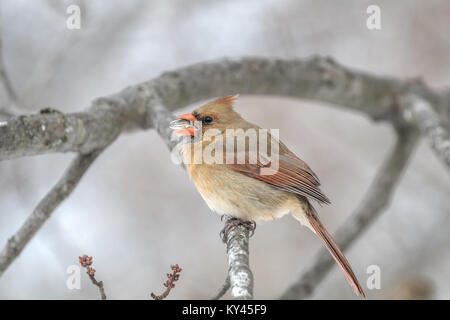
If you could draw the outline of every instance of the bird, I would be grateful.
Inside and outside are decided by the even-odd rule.
[[[242,223],[251,229],[249,222],[278,219],[288,213],[320,238],[329,252],[343,272],[348,282],[357,296],[366,297],[364,292],[348,261],[330,234],[322,223],[312,203],[316,201],[319,205],[331,203],[327,196],[321,191],[319,178],[307,164],[288,149],[286,145],[269,134],[267,140],[272,143],[276,141],[278,145],[277,150],[273,146],[269,149],[277,152],[277,169],[263,173],[263,169],[268,169],[274,160],[261,152],[258,148],[250,148],[250,137],[243,148],[234,147],[230,150],[223,151],[227,139],[232,139],[226,134],[231,130],[246,132],[250,130],[261,130],[260,127],[245,120],[232,106],[239,95],[229,95],[217,98],[197,108],[193,112],[180,115],[169,124],[176,134],[184,136],[182,148],[182,157],[187,171],[196,188],[210,209],[220,215],[232,216],[234,223]],[[209,152],[214,161],[205,158],[205,151]],[[244,161],[237,161],[239,153],[244,157]],[[264,137],[257,135],[258,145]],[[256,155],[256,161],[249,160]],[[199,151],[202,157],[194,154]],[[235,155],[229,157],[230,152]]]

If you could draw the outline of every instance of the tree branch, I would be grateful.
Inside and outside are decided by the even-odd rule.
[[[412,92],[430,103],[438,115],[448,115],[450,96],[444,92],[434,92],[421,83],[413,83],[408,80],[376,77],[348,69],[328,58],[314,57],[309,59],[284,60],[259,58],[225,59],[214,62],[197,64],[166,73],[150,81],[127,88],[119,93],[105,98],[97,99],[87,111],[65,115],[50,113],[36,115],[15,117],[0,126],[0,160],[56,152],[88,152],[104,146],[105,142],[124,131],[135,129],[148,129],[154,126],[152,115],[155,107],[163,105],[170,111],[201,100],[232,93],[275,95],[308,99],[330,103],[363,113],[376,120],[386,120],[394,123],[404,121],[396,103],[396,98],[407,92]]]
[[[335,239],[339,246],[344,251],[355,241],[388,206],[393,196],[396,186],[407,166],[409,160],[418,141],[418,134],[416,130],[409,128],[397,129],[397,141],[395,146],[383,163],[375,177],[364,198],[354,213],[337,232]],[[303,299],[309,297],[335,264],[327,250],[321,249],[313,263],[306,272],[301,275],[301,277],[282,294],[281,299]]]
[[[99,292],[100,294],[101,300],[107,300],[107,297],[105,292],[104,287],[103,281],[97,281],[95,277],[95,274],[90,274],[88,273],[90,279],[93,284],[99,288]]]
[[[71,193],[89,167],[101,152],[102,149],[83,155],[78,155],[72,162],[60,180],[41,201],[30,216],[26,220],[14,236],[11,237],[4,248],[0,253],[0,277],[12,262],[17,258],[24,248],[36,233],[48,219],[59,204],[65,200]]]
[[[93,256],[84,255],[79,257],[79,261],[82,267],[86,268],[87,272],[86,272],[91,280],[92,284],[98,287],[101,299],[102,300],[107,300],[107,298],[104,287],[103,281],[98,281],[95,277],[96,270],[92,267],[91,267],[93,260]]]
[[[229,269],[228,273],[231,289],[231,294],[233,299],[246,300],[253,299],[253,276],[249,266],[249,232],[247,228],[240,224],[234,224],[224,232],[224,240],[227,245],[227,253]],[[226,225],[232,217],[226,216],[224,220]]]
[[[155,300],[163,300],[168,297],[171,291],[175,286],[175,282],[179,280],[181,270],[183,269],[178,266],[178,264],[174,265],[171,265],[172,274],[168,273],[167,276],[168,280],[163,284],[166,288],[166,289],[161,295],[157,295],[152,292],[151,293],[151,297]]]
[[[404,118],[408,121],[417,125],[423,134],[428,138],[431,148],[439,159],[441,159],[448,169],[450,169],[450,137],[448,132],[441,123],[438,116],[429,103],[420,97],[414,94],[408,94],[401,101],[404,112]]]

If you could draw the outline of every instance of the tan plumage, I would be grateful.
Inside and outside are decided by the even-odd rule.
[[[180,119],[201,121],[203,125],[200,140],[196,141],[190,137],[183,148],[183,157],[185,161],[187,170],[197,189],[211,210],[219,214],[224,214],[245,220],[269,220],[278,218],[285,214],[289,213],[319,236],[331,254],[343,271],[348,281],[353,288],[356,294],[364,296],[364,292],[345,257],[320,221],[310,202],[312,200],[326,204],[331,203],[319,188],[320,184],[319,179],[309,166],[288,149],[284,144],[280,142],[279,149],[279,168],[270,175],[261,175],[261,169],[270,167],[270,163],[265,165],[260,161],[256,163],[233,163],[229,164],[207,163],[191,164],[195,147],[200,147],[203,151],[210,143],[215,143],[215,139],[208,141],[204,138],[204,134],[207,129],[216,129],[223,137],[226,129],[259,129],[259,127],[246,121],[232,109],[232,104],[236,96],[227,96],[210,102],[196,109],[193,113],[180,116]],[[178,132],[185,135],[193,135],[195,130],[192,128],[182,129]],[[249,150],[246,145],[245,154],[247,160],[253,151],[260,155],[258,151]],[[207,118],[213,119],[210,123],[206,123]]]

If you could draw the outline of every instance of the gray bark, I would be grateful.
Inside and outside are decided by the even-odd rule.
[[[229,269],[228,274],[231,292],[233,299],[244,300],[253,299],[253,275],[249,266],[249,232],[247,228],[242,225],[234,225],[225,233],[224,237],[227,247],[227,253]],[[225,217],[225,224],[227,224],[232,217]]]
[[[432,150],[433,150],[438,158],[450,169],[450,136],[447,129],[442,124],[439,117],[427,101],[414,94],[409,94],[402,99],[403,115],[406,121],[417,125],[423,134],[423,135],[427,137]]]
[[[258,58],[228,59],[215,62],[198,64],[165,73],[153,80],[128,88],[117,94],[105,98],[97,99],[89,109],[83,112],[64,115],[53,112],[46,112],[37,115],[19,116],[0,123],[0,160],[47,153],[64,152],[88,152],[104,146],[113,137],[124,131],[153,128],[155,124],[153,120],[154,108],[161,105],[172,111],[189,104],[214,97],[233,93],[248,94],[276,95],[315,100],[334,104],[352,110],[361,112],[375,120],[383,120],[395,123],[405,122],[398,102],[398,98],[411,92],[428,102],[439,116],[443,118],[443,124],[448,125],[450,95],[445,92],[438,93],[431,90],[419,82],[372,76],[345,68],[328,58],[315,57],[305,60],[283,60]]]

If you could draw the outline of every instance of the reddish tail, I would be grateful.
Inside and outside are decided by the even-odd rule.
[[[339,248],[335,241],[322,224],[318,218],[313,207],[309,204],[310,210],[306,214],[310,225],[315,232],[322,240],[332,256],[343,272],[346,277],[348,282],[352,287],[356,295],[360,296],[365,297],[365,294],[354,273],[348,261]]]

